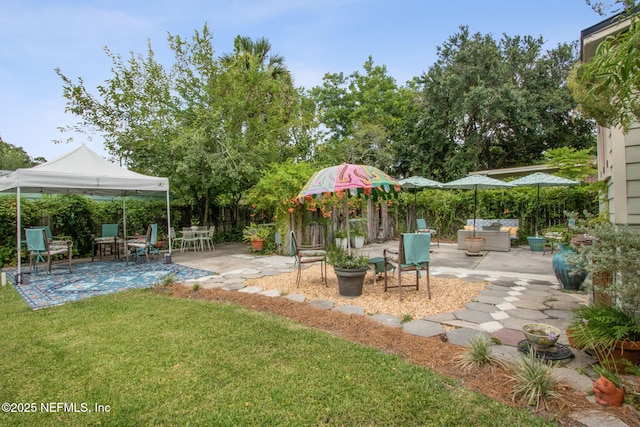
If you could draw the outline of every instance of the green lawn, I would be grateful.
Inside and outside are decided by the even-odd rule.
[[[152,290],[132,291],[33,312],[11,287],[0,288],[0,401],[35,406],[35,413],[0,413],[0,425],[113,425],[128,426],[151,425],[215,425],[224,426],[273,425],[296,426],[324,425],[357,426],[439,426],[554,425],[524,411],[516,410],[469,391],[430,371],[385,354],[300,325],[285,318],[212,302],[170,298],[155,294]],[[76,404],[76,412],[65,411],[59,403]],[[109,412],[95,412],[95,404],[108,406]]]

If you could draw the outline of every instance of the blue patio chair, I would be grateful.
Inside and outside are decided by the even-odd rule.
[[[101,259],[104,254],[104,250],[107,245],[110,248],[111,254],[117,258],[119,255],[119,241],[118,237],[119,229],[119,224],[118,223],[114,224],[103,224],[101,236],[94,239],[94,247],[93,254],[99,253]]]
[[[419,291],[419,282],[422,271],[426,271],[426,278],[428,298],[431,299],[429,270],[431,233],[406,233],[401,235],[398,251],[387,249],[383,250],[384,262],[384,274],[385,292],[390,288],[399,288],[399,299],[402,300],[402,288],[410,287],[414,287]],[[414,271],[416,276],[415,284],[402,283],[402,272],[406,271]],[[387,271],[394,267],[398,272],[397,284],[390,286]]]
[[[72,258],[72,250],[73,242],[67,240],[64,245],[59,240],[54,247],[47,237],[46,232],[43,228],[30,228],[25,230],[26,243],[30,256],[30,267],[32,271],[37,272],[37,266],[39,262],[47,262],[47,273],[51,274],[54,258],[57,255],[67,256],[68,267],[61,268],[68,268],[71,274],[72,268],[71,264]]]
[[[416,232],[419,233],[428,233],[432,236],[432,240],[434,236],[435,237],[437,245],[439,248],[439,243],[438,234],[437,230],[427,227],[426,220],[423,218],[418,218],[416,219],[417,227]]]

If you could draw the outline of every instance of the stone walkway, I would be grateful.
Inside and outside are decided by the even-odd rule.
[[[481,257],[467,257],[453,245],[444,243],[432,253],[431,272],[433,276],[459,278],[469,281],[485,281],[490,283],[473,302],[466,303],[464,310],[440,314],[407,322],[396,316],[381,314],[372,315],[371,318],[387,326],[401,328],[408,333],[425,337],[435,336],[445,333],[450,344],[465,346],[470,336],[481,334],[497,339],[502,345],[494,347],[496,355],[505,360],[512,360],[521,354],[517,344],[525,338],[520,327],[526,323],[539,322],[555,325],[563,332],[558,342],[567,345],[565,330],[571,319],[571,310],[588,301],[585,294],[563,292],[553,274],[551,268],[551,257],[532,252],[527,248],[515,248],[508,253],[490,252]],[[244,279],[261,277],[294,271],[293,258],[284,256],[259,257],[247,253],[246,245],[227,244],[217,246],[215,253],[173,253],[173,261],[186,265],[216,271],[217,275],[198,280],[204,288],[220,288],[224,290],[264,294],[273,297],[281,297],[280,291],[264,291],[258,287],[246,287]],[[589,376],[579,373],[594,363],[595,359],[583,352],[571,349],[574,356],[563,360],[555,371],[559,379],[578,390],[591,390],[593,382]],[[587,413],[577,413],[570,415],[574,420],[590,427],[627,426],[622,422],[594,404],[594,410]],[[334,307],[334,302],[329,300],[306,300],[305,295],[289,294],[285,298],[329,310],[333,309],[352,314],[365,315],[365,308],[357,306],[357,299],[350,305]],[[386,244],[366,245],[362,252],[371,257],[381,256],[384,247],[392,247],[393,241]]]

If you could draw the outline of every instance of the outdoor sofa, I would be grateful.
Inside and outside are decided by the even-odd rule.
[[[516,219],[475,219],[475,224],[476,228],[475,235],[486,239],[482,250],[499,251],[510,251],[513,241],[517,241],[517,234],[519,227],[519,221]],[[473,219],[467,219],[467,224],[462,230],[458,230],[457,235],[458,249],[462,250],[466,250],[465,238],[474,236]]]

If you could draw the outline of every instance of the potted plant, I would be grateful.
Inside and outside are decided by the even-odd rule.
[[[640,293],[640,232],[625,226],[615,225],[608,222],[599,222],[595,220],[590,227],[579,227],[572,241],[589,239],[575,248],[578,253],[586,260],[585,267],[591,275],[592,283],[591,291],[594,301],[610,304],[615,301],[624,308],[631,307],[637,307]]]
[[[575,251],[575,246],[572,242],[572,233],[563,227],[556,226],[545,230],[545,236],[549,236],[550,241],[550,245],[557,243],[559,247],[559,251],[552,256],[552,267],[556,277],[565,290],[571,290],[576,291],[580,289],[586,278],[588,273],[585,267],[585,261],[583,256],[578,256]]]
[[[335,246],[344,249],[342,250],[346,250],[348,245],[347,244],[347,231],[344,229],[337,229],[334,231],[335,245]]]
[[[345,297],[359,297],[362,293],[364,279],[368,271],[368,257],[359,255],[354,252],[350,254],[345,251],[342,247],[332,246],[327,253],[327,260],[334,268],[338,281],[339,295]]]
[[[537,236],[527,236],[527,241],[529,245],[531,251],[540,252],[544,251],[544,243],[545,239],[543,236],[539,236],[535,235]]]
[[[473,235],[465,238],[466,247],[466,251],[467,255],[478,255],[480,254],[485,243],[485,238]]]
[[[243,241],[251,244],[253,250],[258,251],[262,250],[264,241],[270,236],[270,230],[267,226],[261,225],[257,225],[254,223],[250,223],[243,231]]]
[[[586,305],[574,310],[574,317],[566,331],[572,346],[581,349],[594,349],[600,363],[607,368],[619,372],[624,372],[627,366],[627,361],[634,365],[640,361],[640,326],[632,311],[625,310],[615,305],[600,304]]]
[[[351,245],[354,248],[359,249],[363,247],[365,242],[365,238],[367,234],[364,224],[359,220],[357,221],[353,221],[354,226],[350,229]]]

